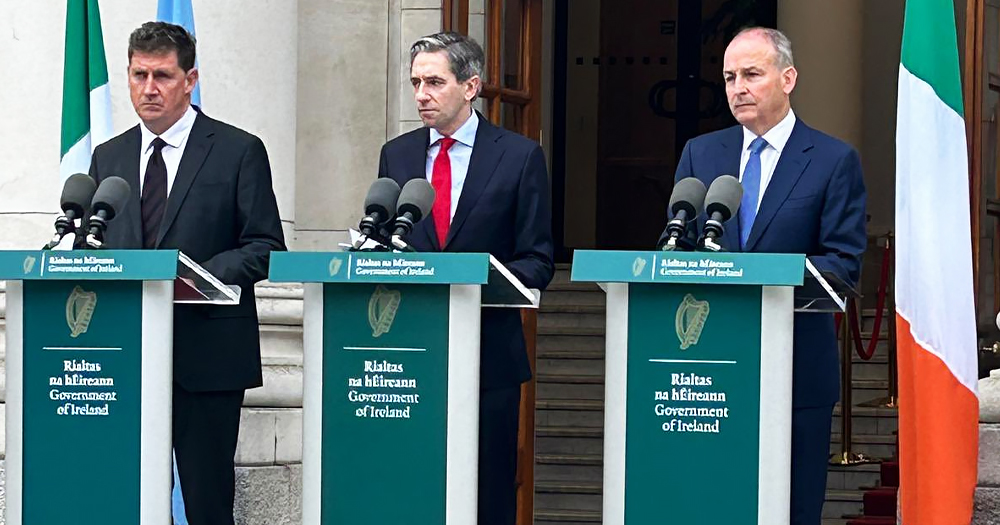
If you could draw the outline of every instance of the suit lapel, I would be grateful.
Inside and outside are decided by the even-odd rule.
[[[757,243],[780,207],[785,201],[804,171],[810,160],[804,152],[813,147],[808,135],[808,128],[800,120],[796,119],[795,125],[787,143],[779,158],[773,174],[766,188],[749,237],[747,241],[746,250],[751,251]]]
[[[740,174],[740,164],[743,140],[742,127],[737,125],[731,128],[724,133],[718,147],[718,153],[716,157],[716,175],[731,175],[739,180]],[[728,251],[739,251],[739,222],[738,213],[726,223],[720,244]]]
[[[479,122],[470,162],[457,207],[452,219],[445,245],[449,245],[454,239],[478,201],[502,158],[504,150],[498,142],[503,138],[497,127],[492,124],[483,116],[477,112]]]
[[[209,118],[199,113],[194,122],[179,165],[178,170],[171,187],[163,220],[157,239],[156,247],[162,242],[165,235],[178,215],[179,210],[214,143],[214,126]]]
[[[141,223],[141,195],[139,175],[141,140],[141,131],[137,125],[128,132],[124,146],[122,158],[124,166],[117,175],[121,177],[130,185],[130,199],[122,214],[122,218],[115,221],[116,227],[119,223],[123,230],[123,236],[125,240],[125,246],[142,247]]]

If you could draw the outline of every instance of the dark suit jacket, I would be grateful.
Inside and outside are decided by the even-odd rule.
[[[862,254],[866,246],[866,194],[858,155],[848,144],[809,127],[797,119],[762,199],[745,251],[773,253],[799,253],[807,255],[818,269],[832,271],[846,283],[854,286],[859,278]],[[797,313],[794,317],[794,334],[793,403],[796,408],[834,405],[839,397],[839,361],[833,315]],[[685,145],[676,173],[676,181],[694,175],[708,186],[718,175],[729,174],[738,177],[743,140],[742,126],[735,126],[692,139]],[[722,246],[729,251],[740,251],[738,216],[726,222]],[[698,221],[699,227],[704,225],[704,214]]]
[[[266,150],[260,138],[199,113],[192,127],[169,197],[157,243],[158,249],[179,249],[225,283],[242,287],[241,303],[236,306],[177,305],[174,312],[174,380],[189,391],[236,390],[260,386],[262,379],[258,322],[253,284],[267,277],[270,251],[285,249]],[[95,149],[89,174],[99,182],[110,176],[121,176],[131,185],[132,195],[125,209],[110,222],[106,234],[106,246],[112,249],[141,249],[142,240],[139,172],[141,133],[138,125]]]
[[[418,223],[406,241],[418,251],[475,252],[492,254],[529,288],[545,289],[554,274],[551,208],[545,159],[539,144],[522,136],[495,126],[479,114],[480,119],[467,175],[444,247],[439,245],[432,216],[428,216]],[[481,389],[490,389],[516,385],[530,378],[531,371],[528,362],[519,311],[515,309],[492,308],[483,309],[481,331]],[[426,177],[426,163],[430,129],[422,128],[397,137],[383,146],[380,157],[379,176],[392,178],[402,186],[407,180]]]

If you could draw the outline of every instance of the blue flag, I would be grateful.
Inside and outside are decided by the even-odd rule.
[[[195,29],[194,18],[191,0],[158,0],[157,20],[171,23],[182,26],[194,37]],[[173,471],[174,482],[172,496],[172,512],[174,525],[188,525],[178,472],[175,459]],[[191,101],[193,105],[201,107],[200,94],[200,79],[193,92]],[[198,64],[196,58],[195,68]]]
[[[195,36],[195,27],[194,18],[191,0],[158,0],[157,20],[171,23],[182,26],[193,36]],[[200,80],[192,94],[192,104],[201,107],[200,94]],[[197,57],[195,66],[198,66]]]

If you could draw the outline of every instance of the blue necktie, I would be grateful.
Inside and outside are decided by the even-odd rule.
[[[762,137],[758,137],[751,142],[749,147],[750,155],[744,170],[741,182],[743,191],[739,212],[740,226],[740,249],[745,249],[757,212],[758,201],[760,195],[761,173],[761,166],[760,153],[769,145]]]

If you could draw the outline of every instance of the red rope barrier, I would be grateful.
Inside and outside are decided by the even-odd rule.
[[[885,248],[881,267],[878,291],[876,313],[874,320],[871,338],[866,348],[861,337],[860,316],[852,301],[848,306],[848,315],[851,320],[851,332],[856,352],[861,359],[866,361],[872,358],[877,347],[883,319],[886,300],[891,259],[891,247],[887,244]]]

